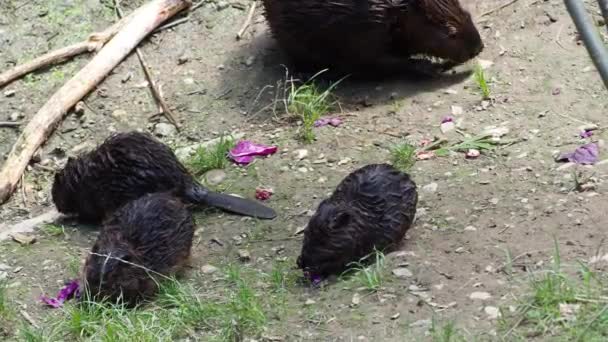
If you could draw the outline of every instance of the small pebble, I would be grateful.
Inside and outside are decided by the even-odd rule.
[[[393,269],[392,272],[393,275],[398,278],[408,278],[413,276],[412,272],[407,268],[403,267],[398,267],[400,268]]]
[[[484,312],[487,314],[489,319],[494,320],[499,318],[500,316],[500,310],[497,308],[492,306],[488,306],[484,308]]]
[[[238,250],[238,256],[240,261],[243,262],[248,262],[251,260],[251,256],[249,251],[245,250]]]
[[[174,125],[167,123],[159,123],[155,125],[154,134],[160,137],[164,137],[173,136],[177,131],[176,127]]]
[[[210,265],[204,265],[203,267],[202,265],[201,271],[205,274],[212,274],[218,271],[218,268],[214,266]]]
[[[487,300],[493,297],[490,294],[486,292],[474,292],[470,294],[469,298],[473,300]]]
[[[429,193],[433,193],[437,191],[438,187],[438,184],[436,183],[431,183],[424,186],[423,186],[422,190]]]
[[[214,169],[216,170],[211,170],[205,173],[205,179],[207,184],[214,186],[221,184],[225,179],[226,178],[226,174],[223,170],[219,169]]]

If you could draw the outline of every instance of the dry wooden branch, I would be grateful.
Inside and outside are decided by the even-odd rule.
[[[142,52],[140,48],[137,46],[135,50],[137,55],[152,93],[161,110],[161,114],[165,116],[176,128],[178,131],[181,128],[175,116],[164,99],[153,78],[149,68]],[[116,0],[114,1],[116,12],[120,19],[123,15],[122,10],[120,6],[120,1]]]
[[[251,7],[246,20],[237,34],[236,37],[237,40],[240,40],[249,26],[253,18],[256,8],[257,2],[254,0],[252,3]]]
[[[125,23],[132,19],[133,13],[113,25],[109,28],[102,32],[90,34],[86,41],[80,42],[48,53],[0,74],[0,88],[19,78],[43,67],[59,63],[77,55],[87,52],[97,51],[105,44],[123,27]]]
[[[510,0],[508,2],[497,7],[487,11],[481,14],[480,17],[482,17],[487,16],[497,11],[499,11],[503,9],[516,3],[519,0]]]
[[[9,199],[31,158],[34,153],[44,142],[60,121],[65,113],[87,94],[108,75],[111,70],[115,67],[153,30],[172,16],[191,5],[191,0],[153,0],[139,9],[130,21],[126,22],[123,27],[91,61],[51,97],[26,126],[13,147],[0,173],[0,203],[4,203]]]
[[[138,57],[141,65],[144,71],[145,75],[150,87],[152,93],[154,97],[160,106],[162,110],[162,114],[179,130],[181,128],[173,113],[170,109],[156,85],[149,69],[141,51],[138,47],[136,51]]]
[[[14,128],[19,126],[23,123],[21,122],[7,122],[3,121],[1,122],[0,123],[0,127],[9,127]]]

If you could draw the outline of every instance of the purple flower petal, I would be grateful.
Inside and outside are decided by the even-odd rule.
[[[265,156],[273,154],[278,150],[278,146],[270,146],[259,144],[254,143],[250,141],[244,140],[238,143],[229,153],[229,157],[237,163],[242,164],[248,164],[252,162],[255,156]]]
[[[343,122],[341,118],[337,117],[332,117],[334,118],[323,118],[315,121],[313,125],[315,126],[313,127],[320,127],[324,126],[329,125],[336,127],[340,126]]]
[[[41,296],[40,299],[43,302],[49,306],[54,308],[58,308],[62,306],[63,304],[63,302],[61,302],[54,298],[50,298],[45,296]]]
[[[441,124],[443,124],[449,122],[453,122],[454,120],[451,116],[447,116],[443,118],[441,122]]]
[[[80,296],[80,288],[78,280],[73,280],[64,286],[58,293],[56,298],[50,298],[46,296],[41,296],[40,299],[41,301],[49,306],[54,308],[58,308],[62,306],[65,301],[70,299],[74,297],[79,298]]]
[[[580,137],[584,139],[587,138],[591,137],[593,135],[593,131],[589,130],[583,130],[585,131],[580,132]]]
[[[563,153],[556,159],[559,161],[568,161],[573,163],[586,165],[587,164],[594,164],[598,161],[599,157],[599,146],[595,143],[591,143],[580,146],[573,152],[567,153]]]

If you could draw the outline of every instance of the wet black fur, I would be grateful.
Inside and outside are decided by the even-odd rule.
[[[212,192],[200,185],[178,160],[170,148],[146,133],[134,132],[114,134],[94,150],[75,159],[70,157],[63,170],[57,172],[52,189],[52,198],[58,210],[63,213],[77,215],[81,220],[97,224],[118,208],[131,201],[149,193],[170,191],[185,201],[198,204],[205,204],[227,209],[233,204],[238,208],[255,211],[263,218],[274,218],[275,214],[273,210],[253,201]]]
[[[373,164],[361,168],[348,175],[339,185],[331,197],[322,201],[304,232],[304,238],[301,254],[297,261],[299,267],[312,276],[327,276],[340,273],[346,269],[349,263],[358,261],[373,252],[374,248],[384,252],[397,247],[414,220],[418,198],[416,185],[409,176],[386,164]]]
[[[474,57],[484,48],[479,33],[469,15],[456,0],[450,1],[450,6],[455,7],[452,12],[461,17],[458,34],[453,37],[449,35],[446,23],[448,18],[441,22],[429,18],[419,0],[263,0],[266,18],[272,34],[280,47],[288,56],[297,73],[311,74],[327,68],[333,78],[349,74],[353,77],[374,78],[390,77],[399,74],[424,77],[437,76],[442,72]],[[412,56],[419,53],[448,59],[456,63],[437,64],[427,60],[413,60]]]
[[[115,212],[106,222],[91,251],[104,256],[90,254],[87,259],[84,270],[86,288],[93,299],[109,299],[115,302],[121,295],[123,302],[134,306],[143,299],[150,298],[158,291],[157,282],[165,279],[158,275],[154,271],[168,277],[183,269],[189,259],[194,231],[194,221],[189,211],[181,201],[167,193],[158,193],[144,196],[127,204]],[[107,255],[144,267],[153,272],[105,256]]]

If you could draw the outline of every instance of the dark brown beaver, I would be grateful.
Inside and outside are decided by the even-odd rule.
[[[178,160],[170,148],[156,140],[147,133],[127,132],[113,135],[94,150],[75,159],[70,157],[64,169],[56,174],[52,190],[52,198],[58,210],[65,214],[77,214],[81,220],[96,223],[124,204],[145,194],[166,191],[173,191],[175,195],[187,202],[218,207],[228,211],[265,219],[272,219],[277,215],[273,210],[254,201],[217,193],[208,190],[198,183]]]
[[[458,0],[263,0],[266,17],[273,35],[283,49],[291,58],[298,70],[317,71],[328,68],[332,71],[351,73],[384,73],[417,71],[421,66],[425,72],[445,70],[458,64],[463,63],[478,55],[484,47],[480,35],[467,11],[463,9]],[[417,55],[444,59],[443,63],[432,63],[432,59],[416,60],[412,58]]]
[[[373,252],[375,248],[381,251],[387,251],[398,245],[411,225],[415,215],[418,198],[416,185],[409,176],[386,164],[372,164],[361,168],[348,175],[339,185],[331,197],[322,201],[305,230],[302,250],[297,262],[307,275],[313,278],[324,277],[344,271],[349,263],[358,261]]]
[[[189,258],[194,231],[194,222],[190,212],[180,200],[167,193],[147,194],[128,203],[116,211],[104,222],[104,226],[87,259],[84,269],[85,284],[91,299],[109,299],[115,302],[120,296],[125,303],[133,305],[143,299],[152,297],[158,289],[157,282],[164,280],[162,276],[170,276],[183,268]]]

